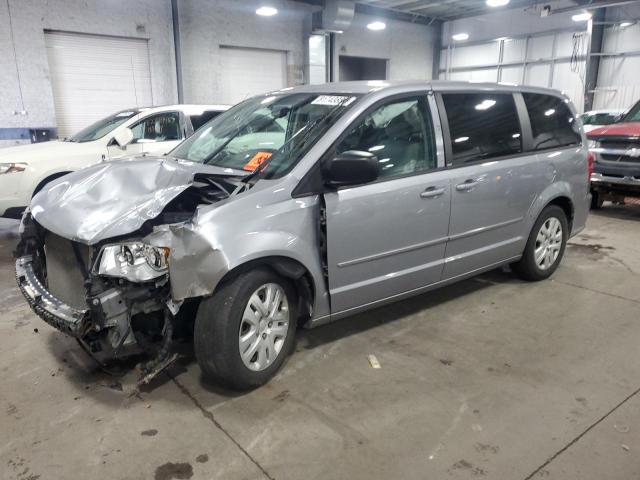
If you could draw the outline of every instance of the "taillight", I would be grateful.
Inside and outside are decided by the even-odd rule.
[[[587,159],[588,161],[588,180],[590,181],[592,174],[594,170],[595,154],[589,150]]]

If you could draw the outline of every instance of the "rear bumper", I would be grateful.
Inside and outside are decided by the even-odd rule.
[[[30,254],[17,258],[15,266],[17,283],[23,295],[35,313],[47,323],[57,329],[72,336],[80,338],[85,334],[90,314],[89,309],[80,309],[67,305],[48,291],[41,282],[34,271],[33,258]]]

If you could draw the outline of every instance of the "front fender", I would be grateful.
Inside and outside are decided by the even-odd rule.
[[[329,304],[322,271],[319,242],[317,232],[318,199],[314,197],[294,200],[289,198],[282,201],[259,205],[259,215],[254,211],[255,203],[248,212],[241,200],[199,210],[190,222],[158,227],[144,240],[153,245],[170,247],[171,251],[169,261],[172,296],[175,301],[212,294],[225,275],[244,264],[262,259],[276,257],[292,259],[304,266],[311,276],[315,287],[314,316],[329,314]]]

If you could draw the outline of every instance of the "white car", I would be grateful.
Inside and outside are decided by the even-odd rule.
[[[161,155],[168,152],[205,123],[230,107],[225,105],[172,105],[152,108],[135,108],[119,112],[98,121],[66,139],[0,149],[0,217],[19,218],[35,193],[50,181],[66,174],[100,162],[134,155],[147,154]]]

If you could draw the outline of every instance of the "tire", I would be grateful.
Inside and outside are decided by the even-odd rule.
[[[604,201],[601,194],[599,192],[593,191],[592,190],[591,195],[592,195],[590,207],[593,210],[597,210],[602,208]]]
[[[539,281],[549,278],[555,271],[560,263],[564,253],[569,234],[567,218],[563,209],[556,205],[549,205],[541,213],[534,225],[529,236],[522,258],[512,265],[513,270],[523,279],[529,281]],[[542,247],[539,253],[553,251],[547,262],[547,255],[543,255],[543,263],[539,264],[536,260],[536,249]],[[551,235],[557,225],[561,228],[560,237]],[[542,230],[543,226],[550,232],[547,238]],[[544,241],[540,244],[540,235]]]
[[[278,372],[294,345],[297,321],[297,297],[295,289],[288,280],[265,268],[261,268],[242,273],[227,281],[210,297],[202,300],[196,317],[194,331],[194,347],[197,360],[205,376],[219,383],[237,390],[249,390],[264,384]],[[261,314],[270,304],[266,298],[274,299],[268,315]],[[241,348],[246,348],[247,354],[241,356]],[[276,300],[275,292],[279,292],[281,301]],[[287,322],[285,330],[282,323],[286,316]],[[247,341],[240,344],[241,335]]]

